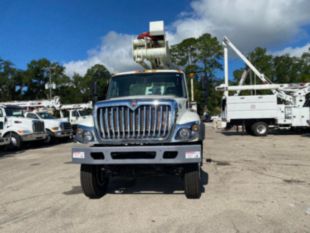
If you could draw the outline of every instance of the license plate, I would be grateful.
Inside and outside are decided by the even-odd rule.
[[[82,159],[86,158],[85,157],[85,153],[83,152],[73,152],[73,158]]]
[[[201,157],[201,152],[199,151],[190,151],[185,153],[185,158],[188,159],[197,159]]]

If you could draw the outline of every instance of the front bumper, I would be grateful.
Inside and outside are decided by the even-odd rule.
[[[179,164],[198,163],[202,163],[202,156],[203,156],[200,144],[191,144],[187,145],[166,145],[158,146],[154,145],[150,146],[122,146],[94,147],[76,147],[72,148],[72,162],[79,164],[95,164],[118,165],[141,164]],[[153,155],[148,158],[144,156],[141,158],[130,158],[126,156],[126,153],[133,155],[138,154],[144,153],[148,155]],[[170,157],[164,156],[170,153],[176,156]],[[115,156],[116,153],[119,156]]]
[[[10,144],[10,139],[8,138],[0,138],[0,146],[2,146]]]
[[[73,131],[71,130],[67,130],[69,131],[58,131],[53,133],[53,136],[57,138],[59,138],[72,137],[73,133]]]
[[[42,140],[46,139],[47,135],[47,134],[43,132],[41,133],[34,133],[25,135],[21,135],[21,137],[22,141],[31,141]]]

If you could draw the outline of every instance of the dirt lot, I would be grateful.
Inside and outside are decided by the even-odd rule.
[[[310,232],[310,137],[306,135],[271,135],[265,138],[257,138],[232,132],[222,133],[207,126],[203,169],[205,173],[203,178],[205,190],[200,200],[187,200],[183,194],[182,182],[177,177],[155,177],[138,179],[136,183],[122,179],[114,179],[108,194],[99,200],[89,200],[81,192],[79,180],[79,166],[70,163],[70,153],[71,143],[63,144],[44,148],[30,149],[16,153],[0,154],[0,232]]]

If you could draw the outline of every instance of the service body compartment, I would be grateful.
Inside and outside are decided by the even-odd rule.
[[[254,96],[228,96],[227,99],[226,111],[227,121],[238,119],[276,119],[278,115],[279,109],[277,102],[277,97],[274,95],[258,95]]]

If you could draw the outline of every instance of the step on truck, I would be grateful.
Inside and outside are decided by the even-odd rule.
[[[39,120],[34,120],[25,118],[23,109],[21,107],[13,105],[4,105],[0,103],[0,133],[6,140],[10,140],[10,144],[9,147],[18,149],[22,146],[23,142],[28,142],[32,141],[45,140],[47,135],[45,129],[44,122]]]
[[[143,66],[147,70],[121,73],[115,75],[110,79],[106,100],[98,102],[94,105],[93,116],[94,126],[80,133],[80,142],[90,144],[86,146],[75,146],[72,150],[72,161],[81,165],[80,172],[81,184],[84,194],[90,198],[100,198],[106,193],[110,176],[136,176],[153,172],[157,174],[170,174],[179,175],[184,181],[185,194],[187,198],[199,198],[201,194],[201,170],[203,151],[204,128],[196,111],[192,110],[186,83],[185,75],[182,71],[169,68],[168,44],[165,37],[163,21],[150,22],[150,32],[139,35],[137,39],[133,41],[133,50],[134,60]]]

